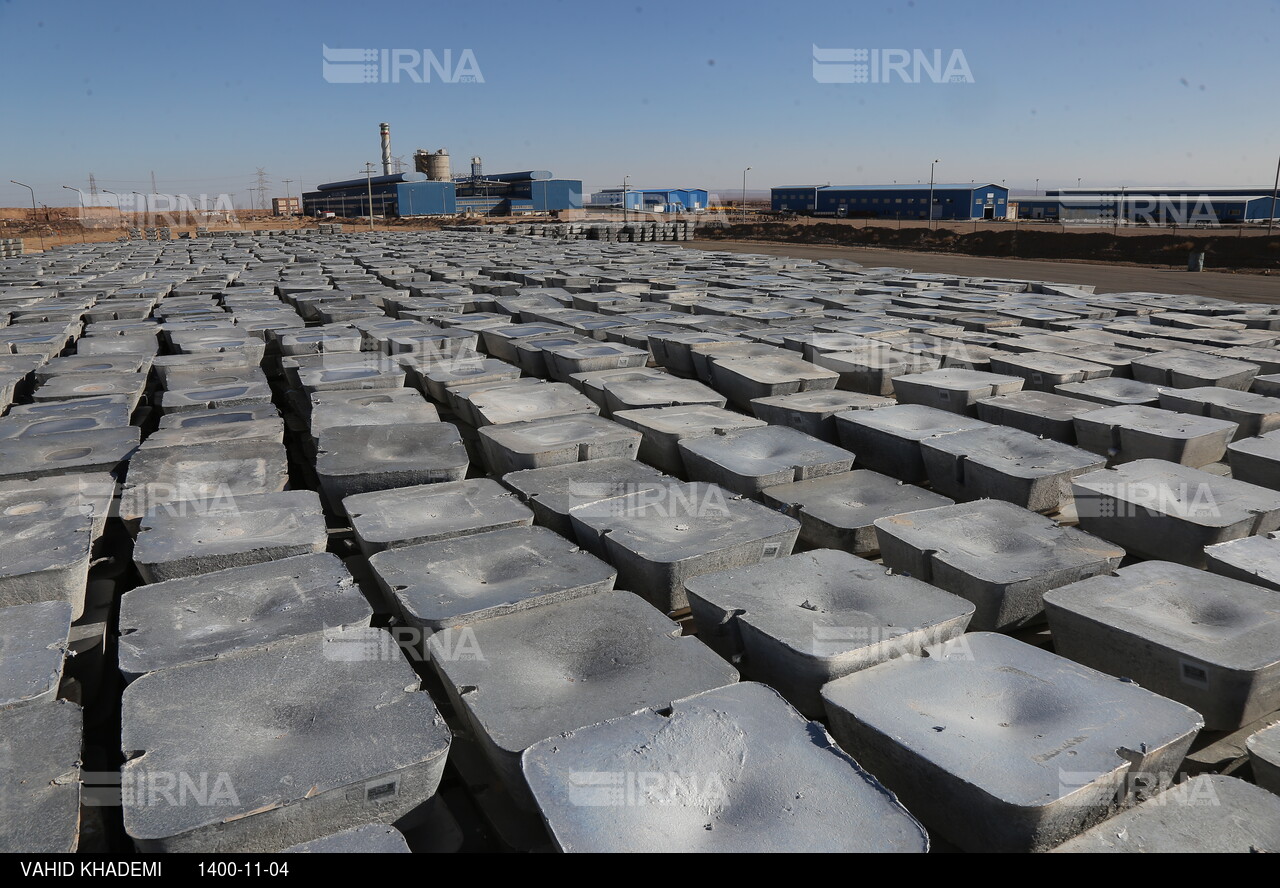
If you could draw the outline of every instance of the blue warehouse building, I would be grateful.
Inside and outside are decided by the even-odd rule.
[[[1007,218],[1009,189],[992,183],[937,183],[932,188],[932,214],[929,209],[930,191],[929,185],[819,186],[785,186],[771,189],[771,204],[774,211],[847,218],[907,219],[964,221]]]
[[[709,192],[704,189],[678,188],[627,188],[624,196],[623,188],[613,188],[593,193],[591,202],[592,206],[621,207],[625,205],[628,210],[655,212],[701,212],[709,206]]]
[[[548,171],[524,171],[448,181],[431,181],[425,173],[415,172],[347,180],[319,185],[316,191],[303,193],[303,214],[314,216],[329,212],[345,217],[375,215],[394,217],[453,215],[469,211],[487,215],[540,213],[582,208],[582,184],[580,180],[557,179]]]
[[[1274,191],[1272,187],[1117,186],[1102,188],[1068,188],[1047,191],[1045,197],[1017,198],[1019,218],[1042,219],[1052,221],[1111,222],[1118,221],[1162,226],[1177,224],[1187,225],[1262,222],[1272,217]]]

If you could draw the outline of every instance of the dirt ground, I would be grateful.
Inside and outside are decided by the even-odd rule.
[[[1237,274],[1208,271],[1195,273],[1163,267],[1093,264],[1083,262],[986,258],[948,253],[929,253],[912,250],[778,243],[700,240],[681,243],[690,248],[802,258],[848,259],[869,267],[884,266],[904,267],[923,272],[935,272],[1094,284],[1099,292],[1145,291],[1201,295],[1251,302],[1280,304],[1280,275]]]
[[[1060,222],[1028,219],[1012,220],[974,220],[961,222],[938,219],[931,224],[926,220],[862,219],[836,219],[829,217],[798,216],[789,219],[785,224],[793,226],[817,226],[840,225],[856,228],[879,228],[897,230],[924,229],[951,230],[962,234],[984,232],[1003,232],[1011,230],[1033,233],[1040,232],[1065,234],[1099,232],[1122,237],[1148,237],[1154,234],[1171,234],[1182,236],[1221,234],[1231,237],[1269,236],[1265,225],[1241,225],[1223,226],[1216,229],[1186,225],[1163,227],[1153,227],[1135,224],[1118,226],[1102,222]],[[777,221],[777,216],[767,211],[751,215],[748,221],[754,224],[767,224]],[[735,212],[730,211],[727,216],[731,222],[741,221]]]
[[[709,229],[699,235],[705,240],[750,241],[917,251],[969,256],[1040,261],[1078,261],[1090,264],[1121,264],[1183,270],[1194,253],[1204,253],[1207,267],[1214,270],[1280,275],[1280,235],[1267,236],[1265,226],[1230,226],[1194,231],[1141,227],[1137,229],[1091,230],[1002,222],[1000,228],[972,230],[968,223],[939,223],[931,230],[924,221],[918,226],[868,225],[850,221],[805,220],[798,222],[751,222]]]

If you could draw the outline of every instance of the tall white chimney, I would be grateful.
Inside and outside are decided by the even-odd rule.
[[[383,122],[380,126],[381,152],[382,160],[383,175],[391,175],[392,169],[392,160],[390,140],[390,130],[389,123]]]

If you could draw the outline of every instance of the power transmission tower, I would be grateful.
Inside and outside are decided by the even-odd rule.
[[[393,156],[394,172],[396,174],[400,174],[404,172],[405,163],[403,156]]]
[[[263,168],[257,168],[256,174],[257,186],[256,186],[259,196],[259,201],[261,209],[265,210],[267,206],[268,176]]]
[[[98,197],[98,188],[96,183],[96,179],[92,171],[89,175],[89,183],[91,198],[92,198],[91,205],[96,206]]]
[[[158,190],[155,177],[154,171],[151,171],[150,176],[151,176],[152,194],[158,194]]]

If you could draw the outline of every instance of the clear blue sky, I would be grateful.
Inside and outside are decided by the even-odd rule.
[[[535,3],[329,2],[84,2],[0,0],[0,70],[9,92],[0,105],[0,205],[25,205],[29,195],[7,180],[31,183],[41,203],[64,206],[74,199],[58,185],[86,186],[91,171],[107,189],[149,191],[153,169],[162,193],[236,193],[241,204],[259,166],[266,170],[277,193],[349,176],[379,157],[377,124],[391,122],[394,155],[446,146],[457,170],[478,153],[489,171],[544,169],[584,181],[588,191],[619,184],[626,173],[632,185],[737,189],[748,165],[750,186],[928,180],[930,161],[939,157],[938,181],[1005,180],[1013,188],[1100,184],[1271,184],[1280,147],[1280,4],[1273,0],[1233,0],[1215,5],[1179,0],[1078,0],[1069,4],[1032,0],[897,0],[789,3],[550,0]],[[818,83],[812,71],[813,45],[826,48],[962,49],[974,83]],[[336,48],[472,50],[484,83],[329,83],[322,76],[321,46]]]

